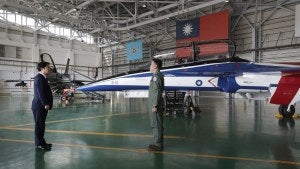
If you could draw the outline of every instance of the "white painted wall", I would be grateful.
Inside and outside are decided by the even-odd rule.
[[[65,65],[67,63],[67,59],[70,58],[70,64],[73,68],[77,66],[81,66],[80,73],[87,75],[95,74],[90,71],[96,66],[100,65],[101,59],[99,59],[100,55],[98,48],[94,45],[86,44],[77,41],[65,39],[58,37],[53,37],[39,33],[35,33],[31,30],[22,30],[20,28],[10,25],[6,25],[0,22],[0,44],[5,50],[0,58],[0,94],[7,93],[8,94],[25,91],[19,87],[15,87],[15,83],[9,82],[4,82],[7,80],[23,80],[28,83],[28,91],[32,93],[32,86],[30,80],[37,72],[36,65],[40,60],[39,55],[42,53],[49,53],[52,57],[56,65],[57,64],[62,64],[57,68],[60,72],[64,71]],[[86,80],[86,78],[75,73],[73,77],[77,80]]]
[[[16,47],[14,46],[5,46],[4,50],[5,48],[5,54],[4,52],[5,56],[5,57],[14,58],[16,58]]]

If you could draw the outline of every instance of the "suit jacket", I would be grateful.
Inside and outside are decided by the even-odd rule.
[[[49,105],[50,107],[50,109],[52,109],[53,103],[53,97],[51,89],[47,79],[41,74],[39,73],[35,76],[34,81],[34,97],[32,103],[32,109],[43,108],[45,108],[45,105]]]

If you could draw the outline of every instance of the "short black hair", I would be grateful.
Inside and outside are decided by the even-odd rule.
[[[161,60],[157,58],[153,58],[152,61],[157,65],[158,69],[161,69],[162,67],[162,61]]]
[[[37,70],[40,71],[41,71],[41,69],[46,67],[46,66],[51,64],[48,62],[39,62],[37,65]]]

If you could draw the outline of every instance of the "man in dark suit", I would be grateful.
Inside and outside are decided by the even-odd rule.
[[[50,72],[50,64],[47,62],[41,62],[37,64],[38,73],[34,79],[34,97],[32,102],[32,106],[31,108],[33,113],[35,124],[35,142],[36,150],[42,150],[47,151],[51,150],[52,144],[46,142],[44,138],[45,128],[45,123],[48,111],[52,109],[53,103],[53,97],[51,89],[47,79],[47,76]]]

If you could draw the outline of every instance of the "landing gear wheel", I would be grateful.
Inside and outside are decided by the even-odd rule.
[[[295,111],[295,107],[292,105],[291,104],[290,109],[291,110],[287,111],[288,107],[287,105],[280,105],[278,109],[279,113],[284,117],[292,117],[294,115]]]

